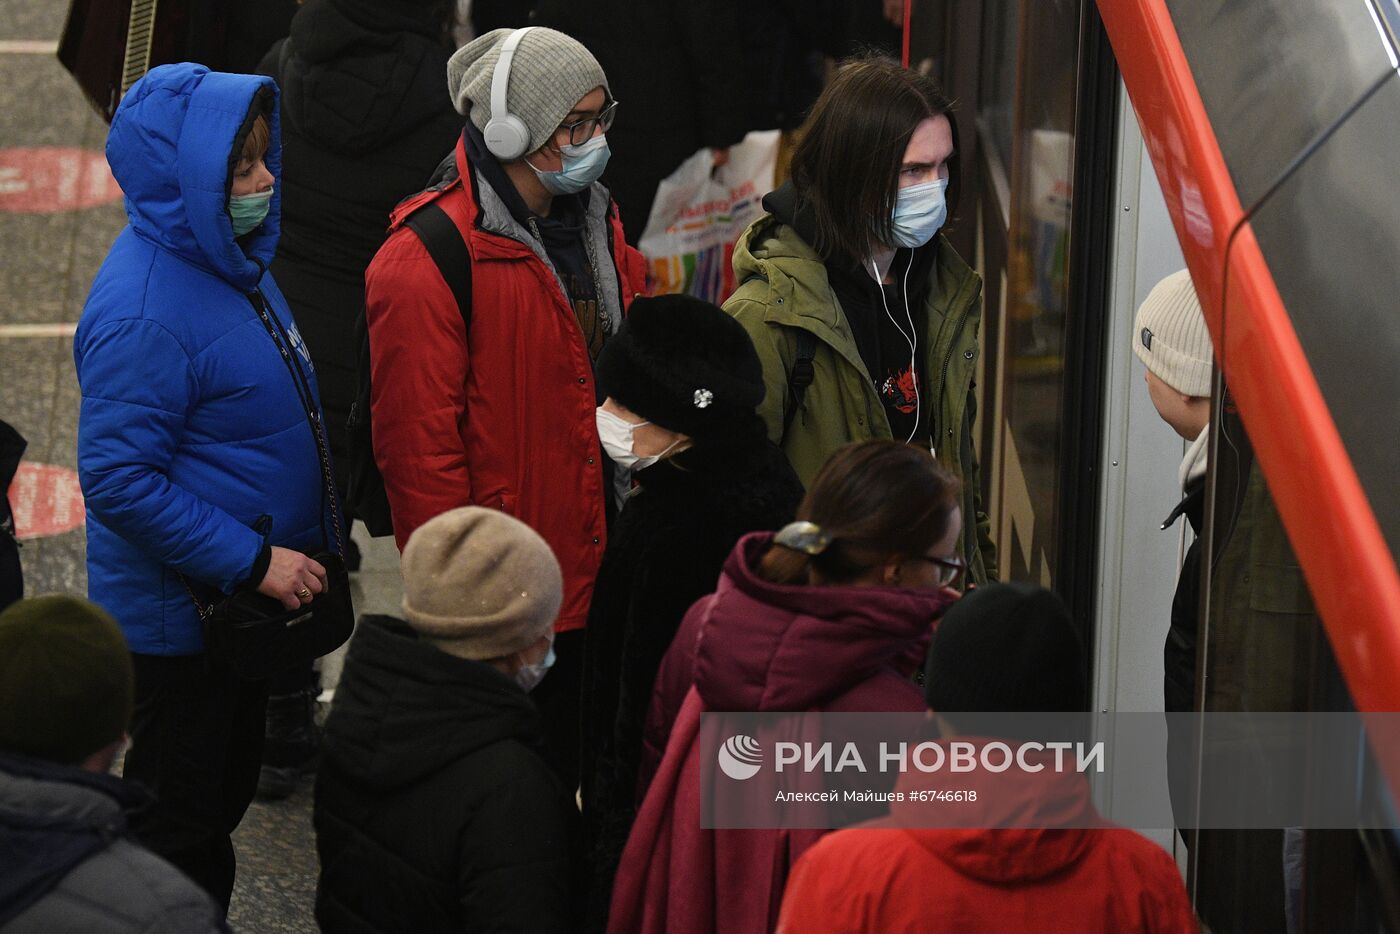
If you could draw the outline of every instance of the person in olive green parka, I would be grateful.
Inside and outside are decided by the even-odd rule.
[[[973,432],[976,410],[973,388],[981,313],[981,280],[938,232],[957,193],[956,139],[949,104],[931,80],[885,60],[867,59],[846,64],[815,103],[806,135],[794,155],[792,180],[763,199],[767,212],[740,237],[732,257],[738,288],[723,306],[748,332],[762,361],[767,392],[758,412],[806,485],[837,447],[872,438],[890,438],[924,446],[962,480],[963,553],[972,583],[996,579],[996,551],[982,506]]]

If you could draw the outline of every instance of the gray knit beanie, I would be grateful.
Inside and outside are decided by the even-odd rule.
[[[520,43],[511,62],[506,100],[510,111],[522,120],[530,132],[528,154],[545,145],[575,105],[596,87],[609,87],[603,69],[589,50],[572,37],[549,28],[533,27]],[[461,48],[449,59],[447,73],[449,93],[458,112],[469,116],[475,126],[483,132],[491,117],[491,87],[502,43],[515,30],[504,28],[486,33]]]
[[[1151,372],[1176,391],[1194,397],[1211,396],[1212,358],[1212,341],[1188,270],[1183,269],[1164,278],[1151,291],[1138,310],[1134,327],[1133,350]]]
[[[557,560],[544,540],[527,525],[498,511],[476,507],[462,507],[435,517],[413,532],[403,551],[401,565],[404,587],[402,611],[410,627],[450,654],[475,661],[508,656],[529,646],[552,629],[562,603],[562,574]]]

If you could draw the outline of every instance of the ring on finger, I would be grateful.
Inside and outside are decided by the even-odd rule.
[[[313,596],[311,592],[308,588],[304,587],[296,591],[295,590],[295,595],[303,599],[309,599]]]

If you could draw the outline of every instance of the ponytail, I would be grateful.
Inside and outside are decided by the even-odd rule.
[[[945,536],[957,505],[958,481],[940,466],[927,449],[888,440],[875,440],[848,445],[838,450],[821,469],[797,511],[798,520],[780,531],[759,563],[757,574],[770,583],[793,586],[848,583],[889,561],[922,555]]]

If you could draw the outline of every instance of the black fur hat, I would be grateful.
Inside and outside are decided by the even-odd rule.
[[[623,325],[607,342],[597,362],[597,378],[602,392],[638,415],[662,427],[701,440],[732,429],[734,421],[751,415],[766,394],[761,364],[744,327],[714,305],[684,294],[635,299]]]

